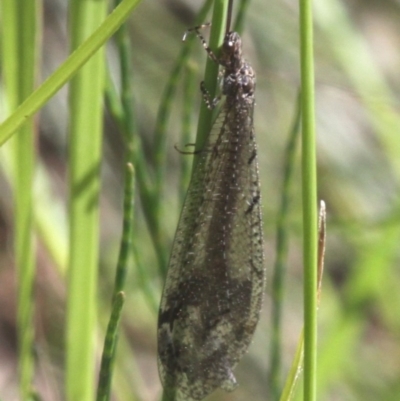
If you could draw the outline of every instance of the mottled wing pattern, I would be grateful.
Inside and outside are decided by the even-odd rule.
[[[219,62],[225,68],[223,90],[226,100],[219,117],[201,153],[189,187],[174,242],[166,281],[160,306],[158,326],[158,361],[161,379],[165,388],[177,390],[176,398],[200,400],[219,387],[231,391],[236,385],[233,369],[247,349],[258,321],[264,284],[262,225],[256,142],[254,137],[253,120],[255,77],[252,68],[241,57],[241,38],[236,32],[227,32]]]
[[[235,382],[232,370],[247,349],[258,320],[264,283],[260,195],[256,149],[252,124],[252,104],[248,112],[223,109],[202,152],[188,191],[175,238],[160,309],[159,326],[159,369],[164,384],[178,389],[186,396],[196,399],[201,399],[219,387],[234,388]],[[242,131],[233,129],[240,124]],[[239,120],[245,118],[245,123]]]

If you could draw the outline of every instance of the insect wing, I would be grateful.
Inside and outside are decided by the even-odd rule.
[[[176,234],[160,308],[158,330],[160,375],[164,386],[176,388],[187,397],[200,400],[217,388],[233,389],[236,383],[232,371],[235,366],[247,349],[258,321],[264,282],[260,194],[256,147],[253,129],[253,113],[254,101],[231,108],[223,107],[204,148],[201,153],[190,184]]]

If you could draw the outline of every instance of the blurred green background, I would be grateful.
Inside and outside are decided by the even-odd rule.
[[[399,104],[400,82],[400,4],[399,0],[315,0],[315,28],[316,106],[319,196],[327,205],[327,248],[319,318],[318,399],[326,401],[378,400],[393,401],[400,398],[400,205],[399,194],[400,172],[400,125]],[[233,393],[216,392],[209,400],[272,400],[268,383],[271,321],[271,278],[276,255],[276,224],[282,190],[285,149],[295,112],[299,81],[298,5],[296,1],[254,0],[249,4],[243,31],[244,54],[257,73],[255,127],[258,145],[263,202],[267,285],[262,317],[251,348],[236,370],[240,387]],[[143,205],[137,196],[135,206],[135,250],[128,273],[121,339],[117,356],[113,396],[115,400],[157,401],[161,393],[156,364],[156,329],[157,307],[163,283],[161,260],[167,260],[182,203],[181,163],[191,164],[191,156],[183,156],[175,150],[194,140],[197,113],[201,100],[198,84],[202,78],[206,55],[200,43],[195,41],[188,68],[183,69],[172,105],[172,113],[166,124],[164,174],[158,224],[160,234],[157,253],[143,215]],[[64,328],[66,294],[65,267],[67,232],[67,137],[68,121],[67,88],[63,88],[41,111],[37,121],[37,150],[43,171],[38,174],[37,198],[52,224],[38,234],[37,267],[35,290],[35,385],[44,400],[63,400]],[[133,69],[132,74],[136,122],[141,141],[144,166],[150,178],[154,175],[155,124],[162,94],[182,46],[182,35],[193,24],[201,2],[186,0],[148,0],[141,3],[129,19]],[[99,319],[98,352],[100,356],[103,333],[108,317],[122,224],[124,141],[104,102],[104,138],[100,208],[101,225],[98,300]],[[0,174],[0,394],[2,400],[17,400],[16,286],[12,245],[13,220],[10,181],[3,169]],[[285,280],[282,322],[282,381],[290,366],[302,326],[302,238],[300,145],[298,141],[288,213],[289,250]],[[66,0],[46,0],[43,9],[43,40],[41,82],[68,56]],[[112,39],[107,46],[107,62],[112,79],[118,83],[119,69],[115,45]],[[184,94],[188,78],[194,83],[193,105],[183,125]],[[188,126],[192,138],[187,138],[181,133]],[[49,235],[56,250],[49,249]]]

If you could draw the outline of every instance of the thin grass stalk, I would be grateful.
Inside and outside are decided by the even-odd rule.
[[[220,47],[222,44],[226,30],[225,26],[228,6],[228,0],[215,0],[214,4],[212,21],[209,44],[209,47],[214,54],[218,57]],[[211,110],[208,109],[205,102],[201,102],[197,129],[195,150],[199,151],[204,148],[205,143],[211,130],[214,114]],[[217,93],[217,83],[219,67],[214,61],[207,57],[204,79],[204,84],[209,94],[211,99],[215,98]],[[193,164],[193,170],[197,162],[198,157],[194,157]]]
[[[276,259],[274,268],[271,289],[272,287],[272,317],[270,366],[269,373],[269,379],[272,399],[279,400],[281,392],[281,369],[282,359],[281,354],[282,346],[281,342],[282,334],[281,322],[284,293],[284,280],[287,266],[288,244],[288,218],[290,202],[290,193],[293,180],[293,175],[296,159],[296,154],[301,118],[301,102],[299,93],[297,101],[294,119],[290,131],[284,157],[284,164],[283,185],[281,197],[280,208],[278,215],[277,222]]]
[[[135,112],[134,89],[133,75],[134,69],[132,63],[132,48],[128,28],[128,24],[125,23],[120,27],[115,36],[120,65],[121,86],[121,90],[119,99],[121,104],[122,112],[122,120],[123,130],[120,132],[124,135],[125,145],[126,145],[124,157],[126,166],[125,175],[125,181],[123,241],[121,246],[117,269],[115,288],[117,292],[122,291],[124,287],[128,258],[131,253],[134,231],[134,205],[135,191],[134,189],[136,176],[138,180],[142,203],[147,211],[151,213],[151,201],[152,197],[150,181],[150,176],[146,167],[143,148],[139,134],[138,129]],[[157,251],[160,248],[159,241],[151,227],[155,227],[150,222],[149,230],[152,235],[153,243],[156,249],[156,253],[159,258],[159,263],[165,263],[161,253]],[[117,7],[121,0],[115,0],[115,4]],[[152,221],[149,215],[147,221]]]
[[[34,122],[30,119],[25,128],[19,131],[19,138],[11,143],[7,148],[2,149],[3,163],[14,187],[15,220],[14,241],[18,288],[18,302],[17,311],[19,390],[21,398],[26,399],[32,394],[32,382],[34,366],[33,349],[34,328],[33,323],[33,285],[35,270],[35,263],[34,259],[35,251],[33,235],[32,188],[35,159],[34,134]],[[32,3],[21,9],[22,4],[18,1],[6,0],[0,3],[2,15],[7,17],[2,19],[2,58],[2,74],[5,91],[7,112],[12,111],[32,92],[37,71],[38,39],[37,32],[40,26],[39,15],[40,2]],[[21,31],[20,26],[25,26],[25,30]]]
[[[315,290],[317,286],[317,192],[316,159],[315,118],[314,103],[315,105],[314,82],[312,0],[300,0],[300,36],[302,115],[302,177],[303,199],[303,246],[304,280],[304,400],[311,401],[316,401],[317,347],[317,294]]]
[[[79,70],[93,55],[115,32],[119,27],[128,17],[130,13],[138,4],[141,0],[123,0],[119,6],[112,12],[98,29],[73,52],[61,66],[12,113],[0,126],[0,146],[6,142],[26,120],[36,112],[66,83],[76,74]]]
[[[124,115],[124,111],[121,100],[118,96],[116,89],[111,81],[109,74],[106,90],[106,97],[109,110],[121,133],[123,134],[125,142],[129,136]],[[158,300],[156,301],[152,290],[144,267],[140,257],[140,253],[137,249],[135,242],[135,233],[133,227],[133,237],[131,240],[131,246],[135,265],[137,270],[139,282],[139,286],[142,290],[149,305],[150,309],[157,313],[158,307]],[[147,197],[142,194],[141,199],[143,203]],[[138,183],[139,190],[144,188]],[[153,236],[153,245],[156,245]],[[135,173],[135,178],[139,177]],[[152,220],[147,220],[148,224]]]
[[[7,15],[7,18],[2,18],[1,25],[1,36],[0,34],[1,45],[0,49],[1,53],[2,80],[4,85],[4,93],[6,97],[6,107],[5,114],[11,114],[18,105],[19,101],[19,78],[18,74],[19,66],[18,60],[19,34],[18,3],[14,0],[3,0],[0,4],[2,16]],[[2,115],[1,117],[6,117]]]
[[[99,201],[103,111],[102,104],[104,84],[104,49],[100,49],[81,70],[71,82],[69,95],[70,121],[69,153],[70,159],[69,179],[70,193],[69,207],[70,213],[70,247],[68,277],[67,318],[66,389],[67,401],[77,400],[86,401],[93,400],[95,390],[94,379],[95,357],[94,337],[96,326],[96,299],[99,241]],[[77,0],[70,3],[69,24],[72,49],[76,49],[101,23],[105,18],[107,2],[97,0],[82,2]]]
[[[135,193],[134,189],[135,183],[135,176],[133,164],[127,163],[125,171],[125,180],[124,187],[125,187],[124,204],[123,229],[117,266],[113,297],[115,297],[119,292],[124,291],[129,257],[131,251],[134,221],[134,205]]]
[[[300,376],[303,364],[304,350],[304,327],[300,334],[297,345],[295,354],[292,363],[291,367],[286,377],[285,383],[279,400],[282,401],[289,401],[293,400],[296,388],[297,383]]]
[[[144,215],[150,234],[158,261],[159,270],[162,275],[164,275],[166,260],[165,252],[163,248],[160,244],[164,243],[159,232],[159,222],[156,223],[157,217],[154,212],[155,194],[153,181],[143,157],[144,152],[140,144],[141,142],[138,138],[134,142],[138,142],[137,146],[131,143],[129,137],[133,135],[129,128],[129,124],[126,119],[125,113],[126,105],[124,106],[120,98],[117,90],[108,73],[105,95],[108,109],[119,130],[122,134],[125,141],[127,152],[131,155],[125,159],[129,158],[135,167],[136,182],[139,189],[139,194],[143,208]]]
[[[300,334],[294,358],[291,367],[287,376],[281,396],[278,400],[282,401],[289,401],[293,399],[297,383],[302,371],[304,352],[304,327]],[[321,200],[318,222],[318,261],[317,284],[316,292],[317,296],[317,305],[319,306],[321,296],[322,282],[324,267],[324,262],[326,246],[326,213],[325,202]]]
[[[124,205],[123,226],[118,260],[112,300],[112,311],[105,338],[99,376],[99,380],[96,397],[97,401],[108,401],[110,397],[115,358],[118,341],[118,331],[122,308],[125,297],[123,291],[125,286],[129,257],[131,251],[133,230],[135,186],[135,177],[133,165],[131,163],[127,163],[125,171],[124,196]]]
[[[127,139],[132,134],[129,133],[131,124],[128,120],[126,125],[122,117],[124,108],[126,111],[132,110],[132,99],[126,98],[125,108],[122,103],[117,105],[118,100],[116,94],[115,88],[109,83],[107,90],[107,97],[111,108],[111,112],[115,112],[114,116],[119,124],[121,130],[129,143],[128,147],[132,153],[132,160],[135,166],[140,195],[146,220],[156,252],[159,263],[159,269],[162,276],[166,275],[166,268],[167,264],[166,253],[162,245],[166,242],[162,237],[159,225],[159,202],[161,198],[161,178],[164,173],[165,168],[164,163],[156,161],[165,160],[165,136],[167,123],[177,86],[180,80],[181,72],[189,57],[191,49],[196,38],[189,38],[183,47],[182,51],[172,72],[161,102],[155,130],[155,147],[154,151],[155,159],[156,177],[159,177],[159,185],[152,186],[149,174],[146,172],[142,149],[139,139]],[[117,38],[119,43],[119,50],[125,65],[121,70],[121,75],[125,81],[122,87],[128,89],[131,85],[130,75],[131,70],[130,65],[130,57],[125,56],[130,52],[125,39],[125,43],[120,39]],[[211,0],[208,0],[200,11],[197,18],[198,23],[203,20],[211,5]],[[121,38],[127,35],[122,33],[118,35]]]
[[[36,231],[57,266],[63,274],[65,274],[67,261],[67,239],[66,227],[62,224],[54,225],[55,218],[58,219],[59,213],[63,213],[62,205],[55,202],[49,186],[49,178],[43,166],[37,160],[35,168],[35,189],[33,209]],[[7,15],[3,22],[3,31],[8,33],[1,36],[5,38],[3,48],[5,53],[3,60],[8,60],[9,49],[16,50],[18,47],[13,39],[13,35],[10,35],[6,27],[13,22],[12,13],[7,10],[7,0],[1,3],[5,8],[3,15]],[[7,175],[10,175],[11,169],[11,153],[4,148],[2,152],[4,157],[1,161]],[[30,34],[29,25],[23,22],[17,23],[16,32],[22,35],[29,36],[29,40],[34,37]],[[17,16],[20,20],[24,14],[19,11],[25,11],[28,7],[23,7],[18,2],[12,1],[12,5],[18,7]],[[33,64],[30,62],[22,62],[22,68],[29,69]],[[17,104],[16,100],[11,100],[8,92],[7,99],[7,105]],[[15,62],[10,69],[13,75],[17,75],[17,70]],[[29,160],[27,157],[19,155],[17,159],[25,161]],[[23,190],[28,188],[31,181],[27,180],[28,185],[22,184],[21,186]],[[3,75],[5,81],[10,81],[5,77],[8,67],[5,66]],[[15,57],[16,63],[23,60],[19,55]],[[41,8],[41,1],[31,3]],[[28,12],[29,17],[34,16],[33,12]],[[24,167],[24,171],[30,172],[32,170]],[[20,26],[26,26],[26,29],[21,31]],[[29,74],[22,73],[22,77],[29,76]],[[33,50],[35,46],[29,46],[28,49]],[[17,96],[17,90],[15,90],[13,96]],[[9,108],[14,111],[15,106]],[[18,191],[22,197],[23,193]],[[6,84],[8,88],[10,84]]]
[[[158,260],[159,270],[164,271],[166,263],[165,249],[163,247],[164,242],[161,238],[160,232],[154,205],[155,201],[154,183],[145,162],[143,145],[138,134],[138,130],[134,112],[133,70],[130,39],[127,25],[123,24],[116,34],[116,42],[119,55],[121,80],[121,94],[120,97],[109,75],[106,95],[110,111],[118,126],[123,136],[126,146],[125,161],[135,169],[135,178],[137,182],[140,197],[145,217],[149,230]],[[157,311],[157,303],[154,298],[153,292],[151,291],[146,272],[139,260],[136,244],[134,242],[135,237],[134,228],[134,209],[132,208],[130,221],[131,223],[131,235],[129,248],[132,252],[140,283],[142,289],[146,300],[152,310]],[[124,220],[124,224],[128,224],[128,220]],[[117,277],[117,281],[123,278]],[[123,287],[119,287],[121,291]]]
[[[35,260],[35,253],[33,207],[33,182],[35,166],[35,130],[33,118],[30,118],[20,131],[14,142],[15,184],[14,200],[15,204],[15,226],[14,237],[18,287],[18,307],[17,314],[19,354],[19,382],[21,399],[28,399],[31,393],[34,370],[33,348],[34,344],[34,310],[33,289],[36,265]],[[22,102],[33,91],[37,70],[38,52],[38,30],[40,26],[39,11],[40,3],[36,2],[25,3],[19,0],[15,10],[18,22],[17,31],[17,40],[16,44],[17,54],[18,103]],[[19,28],[23,26],[23,31]]]
[[[158,226],[155,222],[156,216],[153,205],[155,197],[154,186],[143,156],[144,150],[138,132],[134,114],[134,99],[131,56],[131,47],[127,25],[123,24],[117,33],[116,40],[120,63],[121,83],[121,96],[112,81],[109,73],[106,90],[106,98],[109,109],[124,139],[126,146],[125,160],[135,171],[135,176],[137,183],[145,217],[158,259],[160,271],[165,268],[165,253],[161,245],[162,242],[156,232]],[[124,225],[130,221],[130,227],[131,235],[129,247],[124,248],[126,252],[131,248],[138,274],[140,284],[146,300],[152,310],[156,312],[158,307],[148,281],[146,270],[142,266],[135,242],[134,223],[134,211],[133,206],[128,218],[124,217]],[[117,267],[116,287],[122,290],[126,273],[125,268]],[[126,181],[125,186],[125,192],[128,184]],[[129,179],[126,174],[125,180]],[[125,208],[125,217],[127,210]]]
[[[101,362],[96,400],[99,401],[107,401],[110,399],[112,376],[115,358],[116,349],[118,341],[118,332],[120,320],[124,303],[125,297],[123,292],[117,292],[113,298],[112,311],[108,325],[105,338]]]
[[[126,147],[126,162],[131,163],[135,168],[140,197],[148,228],[152,239],[158,262],[160,272],[164,272],[167,261],[165,247],[165,239],[162,234],[157,205],[159,200],[157,192],[154,185],[154,181],[150,175],[144,155],[145,154],[139,133],[135,116],[135,110],[133,84],[133,70],[131,49],[132,48],[127,25],[123,24],[116,35],[116,40],[120,61],[121,83],[121,100],[123,111],[125,129],[121,132],[125,133]]]

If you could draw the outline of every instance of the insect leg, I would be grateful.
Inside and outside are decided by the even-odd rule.
[[[208,109],[212,110],[216,107],[219,102],[221,98],[221,95],[218,96],[214,98],[211,97],[209,92],[205,86],[204,81],[202,81],[200,85],[200,88],[202,93],[203,99]]]
[[[208,23],[188,29],[185,33],[182,40],[185,41],[188,34],[193,32],[197,34],[196,35],[200,40],[204,48],[209,56],[215,63],[219,64],[218,59],[209,46],[204,38],[201,34],[199,30],[209,26],[211,25],[211,23]]]

